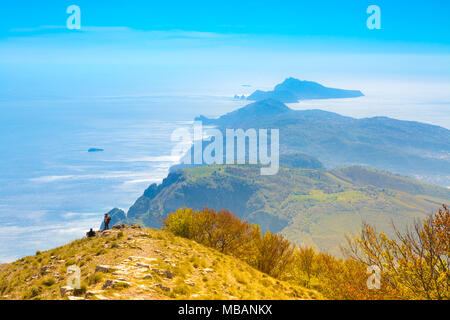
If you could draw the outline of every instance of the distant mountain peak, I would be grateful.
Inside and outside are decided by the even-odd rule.
[[[200,116],[195,119],[197,121],[202,121],[205,125],[215,124],[226,121],[238,121],[244,119],[258,119],[281,115],[293,111],[292,109],[291,109],[283,103],[271,98],[258,101],[249,104],[239,109],[221,116],[219,119],[209,119],[204,116]]]
[[[351,98],[363,96],[365,95],[359,90],[348,90],[326,87],[313,81],[301,80],[291,77],[289,77],[275,87],[273,91],[265,91],[257,90],[246,99],[257,101],[271,98],[283,102],[288,103],[297,102],[301,100],[318,99],[345,98]]]
[[[257,111],[261,113],[282,113],[292,111],[292,109],[291,109],[283,103],[279,101],[272,98],[268,98],[268,99],[261,100],[250,104],[238,110],[242,111],[240,112],[252,110],[253,111]]]
[[[281,83],[275,86],[274,90],[276,91],[283,90],[289,90],[287,91],[298,89],[302,89],[306,87],[327,88],[322,85],[313,81],[301,80],[292,77],[288,77],[290,78],[287,78]]]

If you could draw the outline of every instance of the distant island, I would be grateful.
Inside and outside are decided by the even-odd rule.
[[[344,98],[352,98],[364,96],[362,92],[358,90],[346,90],[326,87],[318,83],[310,81],[296,79],[291,77],[286,79],[283,83],[276,85],[273,91],[265,91],[257,90],[247,97],[248,100],[257,101],[267,99],[274,99],[284,103],[294,103],[302,100],[321,99]]]
[[[245,95],[242,95],[240,96],[236,94],[235,96],[234,94],[234,99],[237,100],[245,100],[246,99]]]
[[[88,149],[88,152],[91,152],[89,153],[94,152],[103,152],[104,150],[105,149],[97,148],[92,148]]]

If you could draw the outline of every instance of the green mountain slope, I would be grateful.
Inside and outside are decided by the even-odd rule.
[[[153,227],[160,227],[162,219],[169,213],[183,206],[200,209],[204,206],[218,210],[224,208],[232,211],[242,218],[261,225],[262,229],[283,233],[291,240],[298,244],[307,244],[338,255],[339,244],[343,242],[345,234],[359,231],[362,220],[371,223],[389,234],[393,233],[391,222],[401,227],[436,210],[441,204],[450,202],[450,190],[427,184],[408,178],[357,166],[332,170],[291,168],[280,168],[279,174],[272,176],[262,176],[257,166],[244,166],[222,165],[181,169],[173,172],[159,185],[152,184],[129,210],[127,216],[128,222],[137,222]]]

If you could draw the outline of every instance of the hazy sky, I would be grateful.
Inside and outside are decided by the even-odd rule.
[[[0,9],[0,99],[7,100],[68,98],[163,94],[195,94],[216,95],[238,93],[241,84],[250,84],[259,88],[268,88],[289,76],[318,81],[324,84],[341,87],[357,85],[349,89],[363,89],[365,81],[406,81],[434,83],[450,82],[450,42],[449,1],[365,1],[359,0],[337,1],[331,0],[303,1],[93,1],[1,1]],[[81,31],[66,29],[67,7],[74,4],[81,8]],[[369,30],[366,25],[368,5],[378,5],[381,10],[381,30]]]

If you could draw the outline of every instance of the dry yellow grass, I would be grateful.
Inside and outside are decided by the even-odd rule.
[[[121,229],[115,229],[102,233],[97,237],[80,239],[61,247],[24,258],[12,263],[0,265],[0,299],[66,299],[76,297],[83,299],[322,299],[323,297],[316,291],[275,279],[254,269],[245,263],[233,257],[225,255],[187,239],[177,237],[166,231],[134,227],[128,227]],[[62,297],[60,288],[66,286],[69,275],[66,270],[72,265],[77,265],[81,271],[81,289]],[[110,267],[100,272],[95,269],[99,266],[105,265]],[[111,284],[107,289],[105,285]]]

